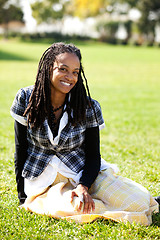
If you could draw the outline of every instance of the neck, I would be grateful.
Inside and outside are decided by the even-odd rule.
[[[65,100],[66,94],[64,94],[57,92],[51,90],[51,103],[54,108],[58,108],[60,106],[64,104]]]

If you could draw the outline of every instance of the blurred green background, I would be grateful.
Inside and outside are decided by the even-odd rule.
[[[73,42],[81,49],[85,73],[87,77],[92,98],[98,100],[101,105],[106,127],[101,133],[101,155],[105,160],[118,165],[120,174],[140,183],[148,189],[154,197],[160,194],[160,124],[160,70],[159,65],[160,53],[157,29],[159,22],[159,1],[101,1],[87,1],[63,1],[58,5],[54,5],[53,11],[48,11],[43,5],[50,6],[60,2],[54,1],[37,1],[31,6],[34,17],[31,22],[37,24],[30,28],[24,17],[24,7],[27,1],[12,1],[14,8],[6,1],[0,0],[0,32],[1,36],[0,43],[0,175],[1,185],[0,216],[1,239],[130,239],[160,239],[160,214],[153,214],[153,224],[147,228],[143,226],[117,223],[105,220],[98,220],[94,223],[82,225],[29,213],[18,208],[18,203],[14,171],[14,131],[13,127],[14,121],[11,117],[9,111],[15,95],[19,88],[34,84],[39,59],[46,48],[55,41]],[[142,13],[143,3],[148,7],[143,13],[148,14],[146,26],[141,29],[140,24],[142,19],[131,21],[127,14],[135,8]],[[78,33],[73,31],[68,33],[63,30],[69,16],[73,22],[86,24],[88,30],[87,35],[82,26]],[[123,25],[128,29],[127,35],[121,33],[121,38],[117,38],[117,29]],[[89,30],[87,22],[94,19],[95,27]],[[56,30],[50,27],[60,23],[60,30]],[[118,19],[111,21],[118,10]],[[17,21],[22,24],[17,29]],[[87,3],[89,11],[85,11]],[[125,9],[125,2],[129,5]],[[44,11],[35,10],[44,8]],[[43,32],[39,29],[43,26]],[[116,3],[120,3],[119,8]]]
[[[47,0],[43,1],[39,0],[0,0],[0,34],[1,38],[20,38],[28,41],[33,40],[54,39],[57,41],[64,40],[77,39],[81,40],[90,39],[103,42],[107,42],[111,44],[129,44],[141,46],[141,45],[156,46],[160,46],[160,0],[154,0],[93,0],[95,1],[87,0]]]
[[[160,103],[159,92],[160,86],[159,49],[155,48],[126,46],[114,46],[103,43],[87,42],[75,42],[82,52],[84,69],[87,77],[92,97],[99,101],[101,105],[106,127],[101,133],[101,155],[105,160],[118,165],[120,170],[119,173],[140,183],[144,186],[155,196],[160,194],[160,167],[159,163],[160,149]],[[0,159],[1,199],[0,203],[1,213],[1,233],[2,239],[77,239],[142,239],[159,239],[160,235],[160,214],[154,214],[153,219],[153,225],[147,228],[142,226],[132,225],[117,224],[110,221],[99,220],[94,223],[82,225],[40,216],[17,209],[18,203],[14,171],[14,135],[13,124],[14,122],[9,113],[12,102],[19,88],[34,84],[39,59],[44,50],[50,45],[47,43],[29,43],[13,40],[11,41],[1,41],[0,48]]]

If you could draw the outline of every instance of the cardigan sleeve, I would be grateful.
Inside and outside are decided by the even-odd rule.
[[[79,184],[81,184],[90,188],[92,184],[95,180],[98,175],[100,168],[101,163],[100,150],[100,144],[99,131],[99,127],[97,126],[98,127],[88,128],[86,129],[85,136],[85,165],[83,170],[82,175],[80,179]]]
[[[24,178],[22,177],[22,173],[23,167],[27,157],[27,128],[28,127],[24,126],[17,121],[16,120],[14,125],[15,133],[15,152],[14,156],[15,162],[14,160],[15,166],[15,170],[17,187],[18,195],[19,200],[20,204],[24,203],[26,196],[26,195],[24,192]]]
[[[86,128],[93,128],[99,126],[99,128],[100,130],[104,128],[105,126],[105,125],[102,113],[101,107],[98,101],[91,99],[92,106],[88,105],[86,111]]]
[[[12,104],[10,111],[11,116],[17,121],[21,124],[25,126],[27,126],[27,116],[23,116],[24,113],[28,105],[31,94],[34,86],[30,86],[28,87],[22,88],[18,91]]]

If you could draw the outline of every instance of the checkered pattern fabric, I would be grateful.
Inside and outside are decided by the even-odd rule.
[[[71,220],[82,223],[87,222],[91,222],[96,219],[99,218],[111,219],[115,221],[120,222],[126,223],[128,222],[133,223],[137,223],[145,225],[150,225],[152,222],[152,212],[158,212],[158,204],[153,198],[148,191],[141,185],[129,179],[125,178],[121,176],[115,176],[112,169],[110,168],[106,170],[99,173],[89,192],[94,201],[95,205],[95,211],[88,214],[83,214],[83,208],[79,211],[77,211],[77,207],[79,204],[80,198],[76,196],[71,204],[70,200],[71,192],[75,187],[71,184],[73,180],[65,177],[59,173],[58,173],[56,178],[52,185],[43,191],[33,195],[28,196],[23,207],[26,209],[39,214],[43,214],[55,217],[64,219]]]
[[[28,156],[22,174],[24,178],[33,179],[39,176],[43,171],[53,156],[55,155],[68,167],[73,171],[77,173],[83,168],[85,161],[84,143],[85,133],[86,128],[96,127],[102,125],[104,122],[102,115],[100,104],[96,101],[92,99],[92,101],[96,114],[97,120],[96,120],[94,112],[92,108],[88,106],[86,110],[86,121],[82,124],[78,124],[77,126],[73,126],[69,123],[64,127],[60,135],[59,141],[57,145],[52,144],[49,139],[48,127],[48,123],[47,118],[43,123],[42,127],[37,130],[31,129],[29,125],[27,128],[28,150]],[[17,115],[23,118],[23,123],[27,126],[27,119],[22,116],[29,102],[29,99],[33,89],[33,85],[19,90],[15,98],[11,108],[11,115],[16,118]]]

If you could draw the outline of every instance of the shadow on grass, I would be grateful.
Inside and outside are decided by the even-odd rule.
[[[153,226],[157,226],[160,227],[160,211],[159,213],[153,214],[153,219],[152,217],[153,223],[152,224]]]
[[[19,54],[10,53],[0,50],[0,62],[2,60],[11,61],[9,60],[20,61],[33,61],[33,59],[32,59],[18,55]]]
[[[102,217],[103,218],[98,218],[91,222],[92,223],[87,223],[91,225],[94,224],[99,224],[97,225],[101,224],[113,226],[115,226],[119,224],[120,223],[110,219],[106,219]]]

